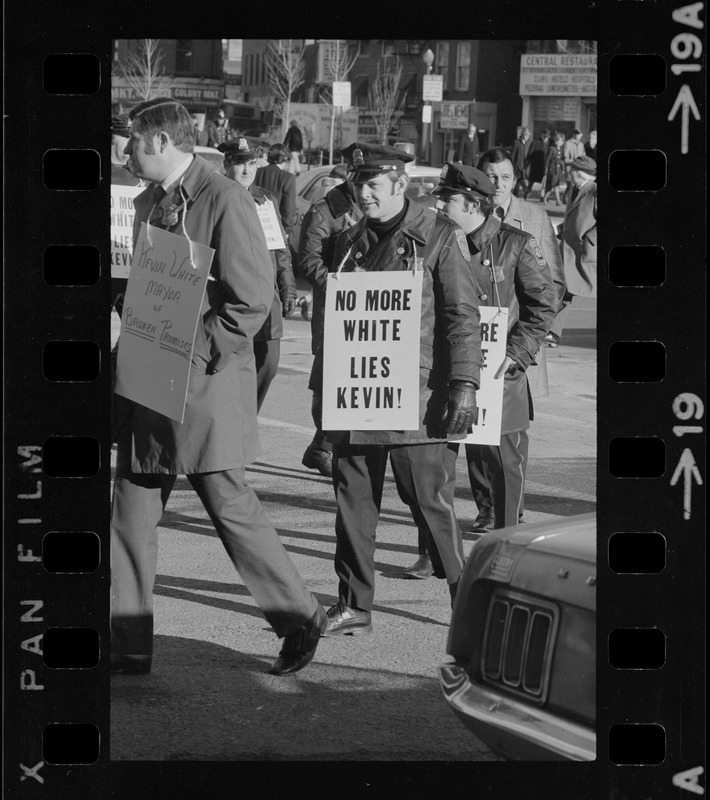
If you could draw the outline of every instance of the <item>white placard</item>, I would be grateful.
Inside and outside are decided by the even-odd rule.
[[[323,401],[323,430],[418,430],[420,423],[419,394],[419,368],[422,280],[423,272],[407,270],[329,274],[325,308]]]
[[[422,123],[431,123],[432,119],[432,105],[422,105]]]
[[[349,108],[351,105],[351,82],[347,81],[343,81],[339,82],[333,82],[333,105],[336,107]]]
[[[272,201],[268,200],[261,203],[256,203],[257,211],[261,225],[265,235],[267,246],[269,250],[282,249],[286,247],[278,220],[277,213]]]
[[[196,331],[214,250],[171,233],[143,222],[136,245],[124,302],[118,351],[116,393],[179,422],[183,421],[191,363]],[[191,265],[191,250],[195,266]]]
[[[463,441],[467,443],[485,444],[499,446],[502,426],[502,413],[504,377],[495,378],[495,374],[506,358],[508,319],[508,308],[502,307],[479,306],[481,321],[481,345],[483,361],[481,372],[480,387],[476,394],[478,413],[476,422],[472,427],[472,432]]]
[[[438,102],[442,101],[443,95],[443,75],[432,75],[423,75],[423,95],[422,100],[425,101]]]
[[[145,186],[138,186],[111,184],[111,193],[110,225],[111,241],[111,278],[128,278],[131,264],[133,239],[134,209],[133,204],[134,198],[144,190]]]

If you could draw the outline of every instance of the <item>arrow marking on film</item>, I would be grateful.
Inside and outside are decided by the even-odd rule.
[[[689,117],[691,110],[696,120],[700,121],[701,117],[691,91],[688,85],[683,85],[668,116],[668,121],[673,121],[677,114],[679,107],[681,110],[681,154],[688,154],[689,126]]]
[[[684,478],[684,519],[690,519],[691,515],[691,491],[693,477],[701,486],[703,482],[692,453],[690,449],[686,448],[683,452],[679,462],[670,482],[670,486],[676,486],[682,474]]]

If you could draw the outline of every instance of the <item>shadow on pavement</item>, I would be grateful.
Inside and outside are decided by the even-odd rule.
[[[270,676],[266,673],[280,646],[274,636],[273,651],[257,657],[209,642],[161,635],[155,637],[153,671],[147,676],[113,676],[111,683],[111,759],[144,761],[204,760],[219,761],[346,760],[350,761],[391,760],[496,760],[491,753],[459,724],[444,701],[436,677],[330,664],[326,660],[339,657],[352,643],[324,638],[311,665],[299,674],[285,677]]]

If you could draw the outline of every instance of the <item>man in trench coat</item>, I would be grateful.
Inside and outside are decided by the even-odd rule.
[[[170,98],[158,98],[138,104],[131,112],[130,136],[125,150],[132,173],[151,184],[135,201],[135,239],[143,221],[208,246],[215,251],[195,340],[184,420],[181,424],[141,405],[119,397],[116,437],[118,448],[112,515],[112,671],[132,674],[150,672],[153,642],[153,588],[157,558],[156,529],[178,474],[185,474],[202,501],[230,557],[277,636],[284,639],[282,649],[270,672],[278,675],[298,671],[310,661],[326,624],[325,612],[302,581],[252,489],[245,482],[245,467],[257,454],[256,385],[252,339],[265,320],[274,295],[273,270],[253,199],[245,189],[214,170],[211,164],[193,155],[194,127],[186,108]]]

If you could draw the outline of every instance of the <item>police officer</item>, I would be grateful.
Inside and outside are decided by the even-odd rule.
[[[344,271],[423,270],[420,341],[419,428],[415,431],[332,431],[334,487],[337,501],[335,570],[339,580],[339,602],[329,609],[327,635],[363,633],[371,631],[371,609],[374,597],[374,564],[375,538],[387,461],[389,455],[400,495],[408,504],[420,528],[425,528],[435,576],[447,579],[453,599],[464,560],[461,536],[453,510],[455,458],[447,447],[447,436],[462,436],[474,420],[480,369],[480,324],[473,273],[468,268],[470,257],[464,233],[452,221],[404,197],[409,180],[403,167],[412,157],[395,148],[354,143],[343,151],[352,164],[350,175],[363,219],[336,239],[334,261]]]
[[[267,241],[275,275],[275,291],[269,315],[253,340],[257,374],[257,412],[261,408],[270,385],[277,372],[280,354],[280,339],[283,334],[283,320],[293,312],[297,298],[296,287],[286,233],[280,220],[275,199],[269,191],[254,184],[257,167],[256,153],[245,138],[238,138],[219,145],[217,149],[224,154],[224,173],[249,191],[258,207],[270,202],[274,210],[273,216],[283,239],[284,247],[272,247]]]
[[[496,189],[492,181],[479,169],[446,163],[442,170],[439,186],[431,193],[439,197],[436,206],[465,231],[470,257],[467,266],[474,279],[480,304],[509,308],[506,359],[497,368],[496,377],[504,376],[502,431],[500,446],[466,444],[466,455],[473,486],[473,473],[482,472],[492,492],[496,528],[517,525],[523,500],[525,465],[522,431],[526,430],[532,417],[532,404],[526,374],[527,368],[532,365],[552,322],[556,308],[555,289],[549,268],[537,243],[532,235],[502,222],[493,212],[491,198]],[[458,444],[451,444],[452,449],[458,450]]]

